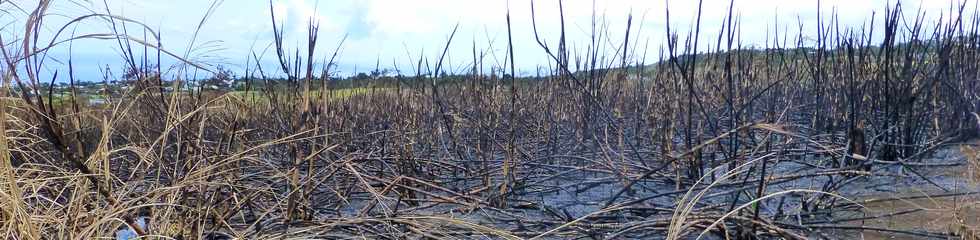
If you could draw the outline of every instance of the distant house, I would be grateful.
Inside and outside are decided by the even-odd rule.
[[[88,104],[91,106],[99,106],[104,105],[107,103],[105,99],[101,98],[94,98],[88,100]]]

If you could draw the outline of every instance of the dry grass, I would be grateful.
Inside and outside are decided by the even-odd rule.
[[[490,60],[493,44],[473,45],[472,71],[441,77],[436,74],[459,66],[443,66],[455,29],[437,59],[418,58],[414,75],[364,81],[376,88],[345,88],[330,84],[334,58],[314,55],[319,44],[318,23],[310,21],[304,43],[293,47],[272,15],[276,66],[259,66],[261,55],[248,55],[245,92],[221,92],[186,84],[190,71],[211,72],[207,65],[161,49],[154,29],[102,9],[71,24],[105,23],[111,33],[70,37],[60,34],[38,38],[51,5],[73,2],[41,1],[31,10],[3,0],[0,9],[24,9],[24,31],[0,34],[3,81],[0,98],[0,234],[11,239],[109,239],[122,228],[151,239],[274,239],[435,239],[488,238],[497,239],[746,238],[750,237],[804,239],[842,229],[937,237],[972,234],[976,210],[968,204],[950,204],[941,198],[897,199],[886,204],[857,200],[849,195],[877,176],[902,174],[930,180],[923,171],[932,152],[975,134],[980,102],[980,18],[954,11],[947,14],[959,20],[948,23],[904,22],[896,4],[875,21],[885,40],[863,29],[823,30],[814,45],[791,45],[779,29],[763,49],[742,48],[735,14],[730,14],[715,46],[697,46],[701,21],[685,36],[667,28],[669,40],[655,63],[644,62],[636,28],[619,37],[610,35],[599,21],[590,27],[596,38],[589,41],[538,35],[537,21],[561,21],[565,19],[534,19],[535,36],[508,36],[506,61]],[[76,39],[98,39],[116,43],[136,77],[127,90],[108,97],[105,106],[87,106],[78,99],[54,98],[45,81],[75,81],[70,72],[55,76],[33,66],[46,62],[50,50],[68,46]],[[554,64],[539,78],[516,78],[512,39],[533,37]],[[905,225],[823,225],[857,213],[877,217],[866,219],[904,221],[904,217],[931,218],[950,223],[925,233],[905,231]],[[940,211],[924,211],[921,215],[877,216],[874,210],[908,208],[951,209],[954,217]],[[151,68],[153,51],[184,62],[171,73]],[[977,180],[977,150],[964,146],[972,178]],[[837,15],[823,15],[817,26],[830,29]],[[866,138],[867,149],[850,147]],[[215,0],[208,15],[221,5]],[[961,164],[947,159],[938,164]]]

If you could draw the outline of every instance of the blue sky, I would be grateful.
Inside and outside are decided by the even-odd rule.
[[[407,74],[421,54],[434,64],[454,25],[459,24],[459,29],[448,54],[447,62],[453,72],[466,72],[472,62],[472,47],[485,51],[484,66],[502,65],[506,51],[506,28],[504,15],[509,4],[513,23],[516,63],[523,74],[531,74],[540,66],[546,65],[548,58],[535,42],[531,26],[530,0],[493,1],[465,0],[272,0],[272,6],[286,34],[284,42],[288,49],[305,49],[306,23],[311,19],[320,24],[320,35],[315,58],[319,67],[346,34],[347,39],[338,58],[340,75],[373,70],[379,61],[382,68],[398,68]],[[161,33],[163,48],[208,67],[223,65],[241,74],[251,50],[261,54],[273,42],[268,0],[222,0],[200,30],[196,39],[192,37],[212,1],[206,0],[108,0],[108,11],[143,23]],[[661,0],[614,0],[604,1],[568,0],[564,3],[569,46],[583,51],[588,44],[594,8],[600,23],[607,26],[609,41],[602,45],[611,59],[618,42],[622,41],[628,14],[632,12],[634,18],[630,41],[640,46],[630,58],[641,59],[644,46],[648,61],[655,59],[665,36],[664,8],[669,4]],[[797,18],[804,24],[804,35],[813,36],[816,23],[817,1],[737,0],[734,9],[741,18],[743,43],[762,47],[767,33],[775,29],[774,20],[778,17],[781,28],[796,36]],[[123,61],[116,41],[87,39],[73,42],[71,51],[77,79],[98,80],[107,65],[118,77]],[[824,13],[839,11],[841,25],[859,28],[869,20],[872,12],[877,10],[879,19],[885,6],[895,4],[877,0],[824,0],[822,4]],[[102,1],[62,1],[52,3],[41,37],[43,43],[50,41],[53,33],[72,18],[95,12],[104,14],[107,10]],[[534,1],[539,32],[550,45],[556,45],[558,24],[556,0]],[[705,0],[702,30],[706,42],[716,35],[727,11],[728,0]],[[672,28],[688,31],[696,13],[697,1],[669,1]],[[21,38],[26,12],[11,10],[11,2],[0,3],[0,8],[9,10],[0,17],[4,25],[0,32],[5,40]],[[903,1],[907,14],[920,7],[933,19],[950,6],[946,0]],[[43,74],[66,71],[65,62],[69,53],[68,44],[52,48]],[[93,19],[70,27],[78,35],[108,32],[111,28],[105,21]],[[264,71],[276,72],[274,51],[267,51],[262,62]],[[126,29],[133,37],[142,38],[143,34],[137,25],[129,24]],[[14,0],[13,4],[29,10],[37,0]],[[174,59],[163,56],[164,69],[180,67]],[[142,46],[133,54],[142,55]]]

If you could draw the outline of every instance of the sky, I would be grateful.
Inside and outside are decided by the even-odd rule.
[[[444,68],[447,72],[464,73],[472,68],[474,47],[482,55],[484,70],[504,65],[507,43],[506,14],[509,6],[516,64],[520,75],[532,75],[547,65],[549,58],[537,43],[532,25],[531,0],[271,0],[258,0],[106,0],[54,0],[46,16],[39,42],[61,41],[71,36],[111,32],[112,25],[103,19],[91,18],[68,25],[67,32],[58,36],[54,34],[73,19],[92,13],[109,13],[139,22],[160,34],[162,48],[212,71],[219,65],[242,75],[246,66],[253,70],[255,64],[246,62],[253,53],[258,56],[264,73],[271,76],[281,75],[273,49],[272,11],[284,33],[284,44],[290,56],[299,50],[305,58],[307,27],[310,21],[319,24],[319,35],[314,57],[316,70],[322,66],[345,37],[336,60],[335,74],[343,76],[376,69],[397,69],[404,74],[412,74],[419,58],[424,57],[433,68],[456,25],[458,30],[449,46]],[[697,1],[633,0],[564,0],[563,5],[568,45],[579,53],[584,53],[591,40],[593,21],[604,27],[600,52],[611,60],[620,58],[616,53],[626,33],[627,20],[631,15],[630,44],[637,47],[627,56],[634,61],[645,59],[649,63],[655,61],[666,36],[667,21],[665,8],[670,10],[670,28],[683,34],[691,30],[697,11]],[[803,23],[803,35],[814,39],[818,13],[818,1],[750,0],[735,0],[733,8],[741,24],[740,32],[743,45],[765,47],[767,37],[778,29],[783,34],[798,35],[798,25]],[[51,47],[40,78],[67,71],[67,58],[71,56],[76,79],[100,81],[107,67],[118,78],[124,63],[117,40],[81,39]],[[823,0],[819,6],[826,22],[830,12],[837,11],[841,26],[857,29],[867,25],[875,12],[878,25],[886,6],[894,6],[894,0]],[[36,0],[0,1],[0,35],[6,41],[23,38],[23,23]],[[534,4],[538,36],[553,49],[557,44],[559,33],[558,0],[536,0]],[[713,42],[727,14],[729,0],[703,0],[702,43]],[[901,2],[909,19],[921,8],[929,19],[937,19],[950,8],[949,0],[915,0]],[[167,76],[180,73],[189,78],[207,77],[208,73],[201,71],[178,71],[182,66],[174,57],[164,56],[160,58]],[[134,38],[145,39],[142,26],[125,23],[126,32]],[[140,58],[144,49],[133,41],[134,55]],[[977,4],[969,0],[967,13]],[[150,59],[155,63],[156,53],[151,50]],[[151,36],[145,42],[157,43]],[[118,30],[124,23],[116,22]]]

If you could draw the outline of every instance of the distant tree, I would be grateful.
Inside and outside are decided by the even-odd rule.
[[[377,69],[371,71],[371,78],[376,79],[380,78],[381,77],[386,76],[392,71],[389,69]]]
[[[241,77],[241,78],[234,79],[230,87],[237,91],[242,91],[246,90],[246,87],[248,84],[249,79],[245,77]],[[256,83],[251,83],[254,84]]]
[[[360,73],[359,73],[352,78],[354,80],[366,80],[372,78],[367,74],[362,72]]]
[[[134,82],[140,78],[153,80],[157,80],[160,74],[157,71],[157,65],[150,65],[143,67],[139,68],[135,68],[127,67],[123,72],[121,81],[125,83]]]
[[[234,74],[231,70],[218,65],[212,77],[205,79],[202,83],[205,87],[217,89],[228,89],[231,85],[235,78]]]

